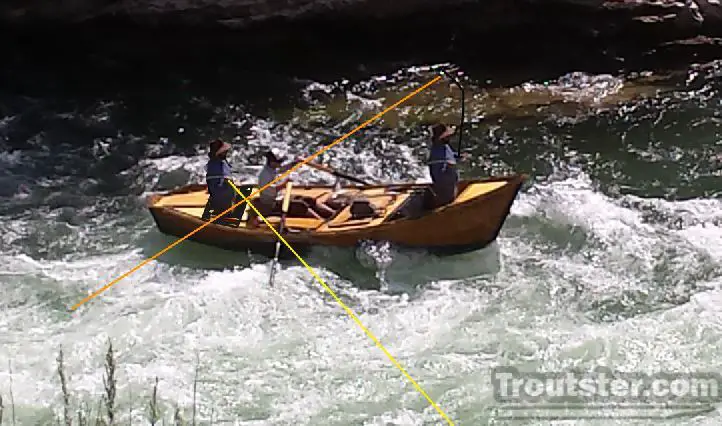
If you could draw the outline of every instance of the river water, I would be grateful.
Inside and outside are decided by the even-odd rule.
[[[72,314],[69,307],[175,240],[158,233],[143,201],[147,194],[202,180],[206,141],[218,135],[234,142],[232,161],[239,181],[254,179],[264,146],[285,147],[298,156],[314,152],[438,74],[424,65],[359,80],[312,81],[266,74],[249,81],[223,70],[203,84],[169,75],[165,85],[143,79],[110,88],[32,81],[22,68],[10,71],[22,84],[2,86],[0,132],[0,388],[8,424],[11,381],[17,424],[50,424],[62,405],[55,358],[62,344],[73,407],[84,401],[95,410],[103,390],[103,361],[109,338],[117,355],[117,408],[120,421],[147,425],[148,400],[157,376],[159,398],[169,421],[177,403],[190,418],[196,365],[198,360],[196,415],[199,422],[251,425],[406,425],[445,424],[442,418],[299,263],[285,263],[273,288],[268,287],[269,260],[185,242],[148,264]],[[307,260],[447,415],[458,425],[510,424],[496,415],[489,371],[499,365],[552,371],[603,366],[624,371],[719,371],[720,366],[722,303],[722,161],[720,64],[711,64],[670,74],[623,75],[565,74],[506,87],[473,70],[461,69],[467,90],[464,177],[526,171],[532,178],[518,198],[497,242],[485,250],[444,259],[379,243],[350,251],[315,249]],[[426,121],[458,121],[459,92],[444,79],[376,123],[344,141],[322,157],[326,164],[379,181],[426,180]],[[669,420],[576,420],[567,424],[720,424],[722,415],[715,411]],[[301,170],[300,180],[332,182],[317,171]],[[518,420],[515,424],[549,424],[542,420]]]

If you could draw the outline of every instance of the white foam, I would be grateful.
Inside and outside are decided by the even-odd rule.
[[[719,369],[722,282],[712,273],[701,273],[719,263],[722,207],[717,199],[677,202],[604,195],[584,173],[560,174],[521,195],[497,243],[501,267],[483,274],[489,251],[443,260],[424,254],[394,254],[379,263],[388,267],[386,278],[411,294],[392,294],[358,289],[318,263],[316,270],[409,373],[453,419],[475,417],[494,402],[487,376],[491,367],[505,363],[551,369],[597,365],[642,369]],[[66,304],[71,304],[139,264],[144,258],[140,251],[117,248],[113,255],[90,255],[81,251],[65,260],[46,261],[16,252],[0,255],[0,392],[5,396],[9,377],[3,361],[12,359],[15,404],[38,406],[58,399],[54,357],[58,345],[64,344],[71,390],[102,393],[102,361],[108,337],[118,350],[119,404],[128,400],[126,384],[145,397],[151,389],[153,376],[160,377],[160,399],[185,404],[191,402],[195,357],[200,352],[199,418],[207,419],[214,403],[217,417],[230,418],[237,424],[429,424],[443,421],[364,332],[301,265],[285,266],[278,272],[274,288],[268,287],[269,262],[212,270],[186,267],[165,259],[149,263],[73,313],[66,312]],[[604,323],[594,316],[606,301],[628,309],[627,293],[664,297],[678,287],[692,298],[672,308],[655,312],[625,312],[616,322]],[[290,128],[255,121],[252,138],[232,155],[241,155],[247,150],[289,145],[314,151],[322,137],[295,138]],[[205,152],[196,155],[142,161],[148,190],[158,184],[154,177],[182,170],[189,181],[202,179]],[[428,179],[428,171],[408,146],[377,137],[390,158],[395,178],[404,175]],[[331,165],[358,166],[370,177],[390,177],[367,148],[356,153],[351,141],[333,150]],[[14,243],[32,223],[22,218],[4,223],[4,244]],[[646,206],[683,221],[679,229],[645,215]],[[302,169],[301,178],[323,179],[317,171]],[[569,249],[571,232],[580,233],[578,247]],[[332,93],[332,85],[308,88]],[[526,225],[536,221],[533,233]]]

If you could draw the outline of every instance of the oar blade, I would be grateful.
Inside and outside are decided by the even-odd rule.
[[[281,219],[278,231],[279,235],[283,233],[285,228],[285,223],[286,215],[289,209],[291,196],[291,192],[293,183],[289,181],[286,185],[285,190],[284,197],[282,205]],[[269,279],[269,286],[274,287],[275,270],[278,260],[281,246],[281,242],[280,237],[276,242],[274,258],[272,262],[271,269],[271,273]]]

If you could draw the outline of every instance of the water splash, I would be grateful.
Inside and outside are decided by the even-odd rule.
[[[393,262],[394,258],[394,252],[391,243],[384,241],[380,242],[368,241],[362,241],[356,251],[356,256],[361,264],[376,271],[376,276],[383,290],[388,290],[388,283],[386,279],[386,272]]]
[[[598,104],[605,98],[611,95],[618,93],[624,85],[623,79],[609,74],[605,74],[593,75],[581,72],[573,72],[560,77],[555,81],[544,83],[525,83],[521,86],[526,92],[539,91],[547,91],[553,96],[558,96],[567,101],[582,103]]]
[[[486,424],[478,414],[494,403],[490,390],[478,388],[492,366],[507,361],[544,367],[610,365],[632,368],[719,370],[720,326],[721,207],[717,200],[667,201],[646,194],[641,198],[605,193],[595,167],[618,167],[633,175],[641,154],[626,148],[635,135],[620,141],[620,128],[590,119],[587,127],[559,121],[516,127],[503,118],[495,122],[506,136],[502,145],[497,135],[483,136],[489,123],[481,120],[466,129],[479,146],[502,147],[489,161],[552,176],[521,195],[494,248],[451,258],[438,258],[419,251],[396,250],[391,244],[366,242],[339,262],[347,269],[353,260],[374,271],[383,291],[360,289],[357,281],[334,276],[328,282],[419,383],[427,384],[442,407],[461,424]],[[54,226],[64,213],[48,214],[45,198],[24,206],[18,215],[1,212],[0,326],[0,360],[13,359],[19,376],[16,403],[29,407],[51,404],[58,394],[48,353],[62,343],[79,356],[68,363],[73,388],[102,393],[102,350],[109,335],[123,353],[121,382],[133,384],[134,396],[160,375],[162,399],[190,402],[195,350],[204,350],[199,415],[206,422],[211,405],[231,421],[261,424],[344,424],[398,421],[410,424],[438,422],[434,411],[419,404],[419,395],[398,380],[398,373],[300,265],[279,270],[279,287],[267,288],[267,258],[243,267],[232,267],[236,256],[187,242],[136,273],[67,319],[62,303],[72,304],[89,291],[129,270],[147,256],[136,253],[145,236],[158,234],[140,201],[126,185],[124,197],[88,197],[89,202],[72,206],[91,221],[83,227]],[[136,185],[145,191],[202,179],[203,148],[196,139],[187,150],[174,143],[201,133],[216,134],[220,122],[238,131],[239,113],[220,106],[212,121],[176,116],[165,131],[169,139],[138,153],[122,151],[130,137],[87,150],[98,155],[118,149],[118,156],[152,154],[156,159],[128,165],[129,174],[141,177]],[[371,175],[413,176],[426,171],[415,150],[422,142],[414,123],[401,119],[385,133],[371,128],[360,144],[340,144],[328,157]],[[622,110],[610,119],[627,129],[648,124],[658,139],[675,140],[662,130],[679,122],[673,131],[685,139],[677,148],[659,145],[664,152],[718,152],[718,136],[711,126],[698,126],[693,134],[688,126],[703,115],[699,101],[688,96],[660,96],[649,117]],[[246,124],[255,125],[248,144],[238,144],[231,164],[255,164],[255,158],[243,158],[265,147],[290,146],[314,152],[329,136],[293,121],[279,124],[250,117]],[[33,184],[31,189],[67,192],[86,177],[79,161],[95,158],[77,150],[64,157],[0,153],[0,174],[29,179],[18,166],[52,165],[52,183]],[[344,81],[313,92],[319,104],[350,93],[359,96],[348,108],[404,90],[412,69],[352,85]],[[600,101],[619,88],[610,78],[570,74],[555,81],[549,89],[563,99]],[[419,107],[450,116],[458,110],[438,84]],[[662,173],[657,163],[645,163],[646,170],[628,179],[650,183]],[[390,294],[389,287],[407,285],[421,288],[414,296]],[[340,123],[334,132],[353,125],[345,109],[340,120],[321,119],[316,123]],[[51,260],[39,247],[62,243],[62,254]],[[534,168],[534,160],[542,157],[555,166],[548,173]],[[321,262],[312,262],[321,276],[330,274]],[[689,155],[669,160],[688,167]],[[481,276],[491,261],[503,266]],[[9,378],[0,364],[0,384]],[[71,203],[57,197],[60,210]],[[647,144],[647,129],[638,138]],[[707,104],[719,106],[719,95]],[[317,108],[320,119],[329,109]],[[22,414],[32,418],[31,407]],[[41,238],[45,233],[58,243]]]

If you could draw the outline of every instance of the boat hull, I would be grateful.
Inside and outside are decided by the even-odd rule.
[[[519,191],[526,178],[525,174],[513,176],[461,181],[459,197],[451,204],[425,212],[417,217],[391,218],[403,205],[401,199],[395,206],[392,202],[384,218],[365,224],[354,224],[350,221],[332,228],[330,224],[318,226],[314,229],[298,229],[282,236],[299,253],[315,246],[354,247],[362,241],[388,241],[400,247],[424,249],[439,255],[459,254],[484,248],[496,239]],[[189,234],[188,239],[203,244],[228,250],[257,252],[266,255],[272,254],[278,237],[264,225],[260,228],[233,227],[203,220],[200,214],[187,214],[182,208],[162,204],[164,197],[187,194],[198,194],[196,204],[201,200],[208,200],[200,195],[205,189],[205,185],[191,185],[163,195],[151,195],[146,202],[160,232],[169,235],[182,238]],[[393,185],[394,190],[403,194],[420,185]],[[391,186],[371,186],[359,188],[368,191],[383,191]],[[293,190],[315,189],[329,187],[300,187]]]

